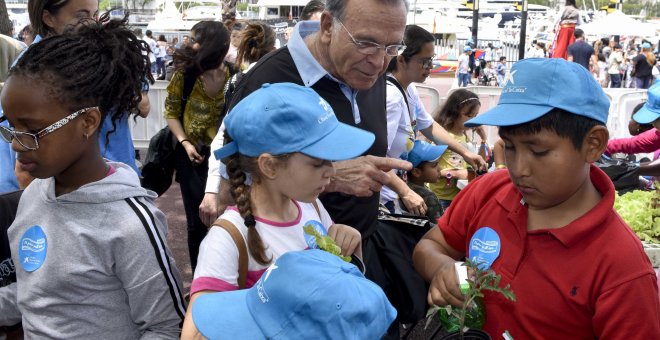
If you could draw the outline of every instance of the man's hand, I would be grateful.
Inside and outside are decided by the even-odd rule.
[[[362,259],[362,241],[360,232],[349,226],[341,224],[333,224],[328,231],[328,236],[332,238],[341,249],[342,256],[350,256],[354,254]]]
[[[219,215],[218,210],[217,193],[210,193],[206,192],[204,196],[202,201],[199,207],[199,213],[201,221],[208,227],[211,227],[213,223]]]
[[[326,188],[326,192],[339,192],[360,197],[368,197],[381,190],[381,187],[388,184],[389,180],[388,172],[393,169],[409,170],[413,167],[409,162],[393,158],[379,157],[369,155],[356,158],[351,160],[335,162],[334,165],[336,172],[330,183]]]

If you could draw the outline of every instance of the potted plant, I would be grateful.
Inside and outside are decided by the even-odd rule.
[[[481,330],[485,321],[485,308],[483,304],[484,291],[492,291],[500,293],[506,298],[512,301],[516,300],[515,295],[508,284],[504,287],[500,286],[501,276],[496,274],[492,269],[485,269],[468,259],[462,265],[472,272],[471,278],[467,278],[467,283],[461,290],[465,296],[464,304],[461,308],[450,306],[432,306],[427,313],[427,328],[435,314],[439,316],[442,327],[447,333],[442,339],[492,339],[487,333]],[[431,338],[435,338],[436,334],[433,334]]]

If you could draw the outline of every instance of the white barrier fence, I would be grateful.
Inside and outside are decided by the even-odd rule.
[[[157,81],[150,87],[149,96],[151,109],[147,119],[138,118],[137,121],[129,120],[134,143],[136,148],[147,148],[151,137],[166,125],[166,120],[163,116],[164,104],[167,94],[166,89],[168,81]],[[647,90],[629,89],[615,89],[605,88],[605,92],[611,101],[609,116],[607,126],[610,132],[610,138],[620,138],[630,136],[627,128],[632,110],[637,104],[647,100]],[[434,112],[456,88],[451,89],[447,94],[441,93],[435,88],[424,85],[417,85],[418,92],[423,103],[429,112]],[[472,86],[467,89],[475,93],[479,96],[482,105],[481,113],[497,105],[502,88],[490,86]],[[493,127],[487,128],[489,144],[493,144],[497,138],[497,130]]]

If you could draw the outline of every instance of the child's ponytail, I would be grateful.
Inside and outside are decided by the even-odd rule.
[[[271,263],[272,258],[266,258],[265,247],[261,238],[255,227],[256,223],[252,210],[250,196],[250,187],[244,184],[246,176],[241,163],[248,160],[242,160],[240,155],[237,153],[228,158],[227,167],[227,171],[229,176],[230,186],[230,191],[245,225],[248,229],[248,250],[254,259],[260,264],[265,265]],[[230,137],[226,135],[225,142],[231,141]]]

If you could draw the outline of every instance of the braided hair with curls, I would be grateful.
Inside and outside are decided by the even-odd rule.
[[[236,63],[240,65],[245,62],[250,63],[256,62],[275,48],[275,32],[269,25],[262,22],[249,22],[241,32],[241,39],[238,48]]]
[[[62,34],[48,37],[30,46],[10,71],[10,76],[22,76],[41,81],[51,87],[51,95],[73,111],[86,107],[98,106],[104,120],[108,113],[112,113],[113,131],[116,123],[126,112],[137,115],[141,94],[142,84],[145,79],[153,83],[148,56],[141,53],[150,51],[148,45],[127,28],[128,14],[122,19],[110,19],[108,11],[98,19],[82,19],[76,28],[70,28]]]
[[[258,232],[255,227],[256,223],[252,210],[250,195],[250,186],[245,185],[246,173],[250,173],[252,176],[253,183],[258,183],[259,179],[256,158],[243,156],[236,152],[235,154],[223,160],[225,162],[230,184],[230,192],[242,218],[244,219],[244,223],[248,230],[248,236],[247,240],[248,246],[248,250],[254,259],[260,264],[265,265],[271,262],[272,258],[267,258],[265,252],[266,248]],[[225,144],[230,143],[233,139],[227,134],[225,134]]]

